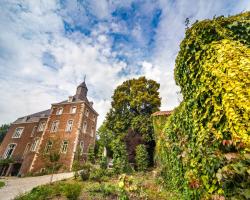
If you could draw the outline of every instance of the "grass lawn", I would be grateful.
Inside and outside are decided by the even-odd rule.
[[[123,186],[127,189],[121,189],[121,181],[118,176],[110,177],[98,182],[96,181],[83,181],[79,178],[75,180],[71,179],[57,182],[50,185],[41,186],[34,188],[31,192],[26,194],[22,196],[17,197],[16,200],[36,200],[51,199],[55,200],[68,199],[74,200],[78,199],[91,200],[117,200],[115,199],[124,200],[130,199],[135,200],[175,200],[180,199],[177,193],[167,191],[163,188],[158,179],[155,179],[152,172],[141,174],[143,173],[135,173],[131,175],[125,177],[129,177]]]
[[[3,181],[0,181],[0,188],[2,188],[5,184]]]

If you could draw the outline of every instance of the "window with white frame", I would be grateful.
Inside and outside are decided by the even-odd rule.
[[[23,155],[23,157],[27,154],[30,148],[31,144],[29,143],[28,143],[25,148]]]
[[[79,147],[80,151],[80,155],[83,155],[84,147],[84,142],[82,141],[80,141]]]
[[[39,144],[40,138],[35,138],[35,139],[31,146],[30,151],[35,152],[36,152]]]
[[[63,108],[61,107],[62,108],[58,108],[56,114],[57,115],[61,115],[63,112]]]
[[[20,127],[16,128],[16,129],[12,137],[13,138],[20,138],[22,133],[23,133],[24,128],[23,127]]]
[[[61,147],[61,153],[67,153],[68,143],[68,141],[64,140]]]
[[[72,131],[73,125],[73,120],[68,120],[66,127],[66,131],[68,132]]]
[[[47,122],[40,122],[38,128],[38,130],[36,131],[40,132],[44,131],[46,123]]]
[[[31,137],[33,137],[36,131],[37,127],[38,126],[34,126],[31,133]]]
[[[82,130],[83,130],[84,133],[88,132],[87,131],[87,123],[88,122],[84,121]]]
[[[52,141],[48,141],[47,143],[44,151],[46,154],[49,153],[50,149],[51,150],[53,143]]]
[[[94,114],[93,116],[93,120],[95,123],[96,119],[96,116]]]
[[[77,108],[78,107],[74,106],[72,107],[71,108],[71,114],[75,114],[77,109]]]
[[[89,111],[90,110],[86,109],[85,114],[88,118],[89,115]]]
[[[59,124],[59,121],[55,121],[53,122],[52,123],[51,128],[51,132],[57,132]]]
[[[95,131],[94,127],[92,125],[91,130],[91,137],[94,137]]]
[[[7,147],[3,157],[5,159],[10,158],[13,153],[16,146],[16,144],[9,144],[8,147]]]

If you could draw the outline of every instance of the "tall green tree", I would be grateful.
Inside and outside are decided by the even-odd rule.
[[[0,144],[1,144],[6,134],[7,133],[10,126],[10,124],[4,124],[0,126]]]
[[[137,146],[136,149],[136,160],[137,170],[140,171],[145,171],[148,167],[148,153],[146,149],[146,146],[142,144],[141,144]]]
[[[109,147],[111,143],[111,141],[118,138],[122,140],[127,134],[129,129],[131,129],[136,133],[140,134],[143,138],[144,142],[149,144],[150,149],[154,148],[153,125],[152,126],[151,114],[159,110],[161,104],[161,100],[159,96],[159,89],[160,85],[156,81],[148,79],[141,77],[137,79],[131,79],[124,82],[116,88],[112,97],[111,108],[109,112],[107,113],[106,118],[103,124],[100,128],[98,132],[100,141],[104,146]],[[152,159],[152,153],[151,156]]]

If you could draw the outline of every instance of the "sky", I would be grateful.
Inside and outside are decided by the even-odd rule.
[[[99,113],[98,126],[100,126],[110,106],[112,93],[117,86],[127,79],[145,76],[160,83],[160,95],[162,99],[161,110],[170,110],[177,106],[181,99],[180,90],[174,80],[174,73],[175,59],[179,50],[179,45],[185,34],[185,19],[189,18],[191,24],[197,20],[211,19],[215,16],[227,16],[250,10],[250,0],[139,0],[135,1],[129,0],[21,0],[1,0],[0,5],[0,96],[0,124],[13,122],[16,118],[50,108],[52,104],[66,99],[71,95],[75,94],[76,86],[82,82],[85,74],[88,88],[88,99],[93,101],[95,110]]]

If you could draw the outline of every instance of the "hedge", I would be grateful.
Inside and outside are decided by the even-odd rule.
[[[167,185],[179,190],[182,194],[184,199],[250,199],[250,193],[250,74],[250,12],[246,12],[235,16],[227,17],[220,17],[195,23],[186,31],[186,35],[180,46],[180,50],[176,60],[175,73],[175,79],[177,84],[181,87],[181,91],[183,95],[183,101],[174,111],[172,115],[168,118],[163,131],[157,131],[156,140],[157,138],[156,151],[157,157],[162,169],[162,174]]]

